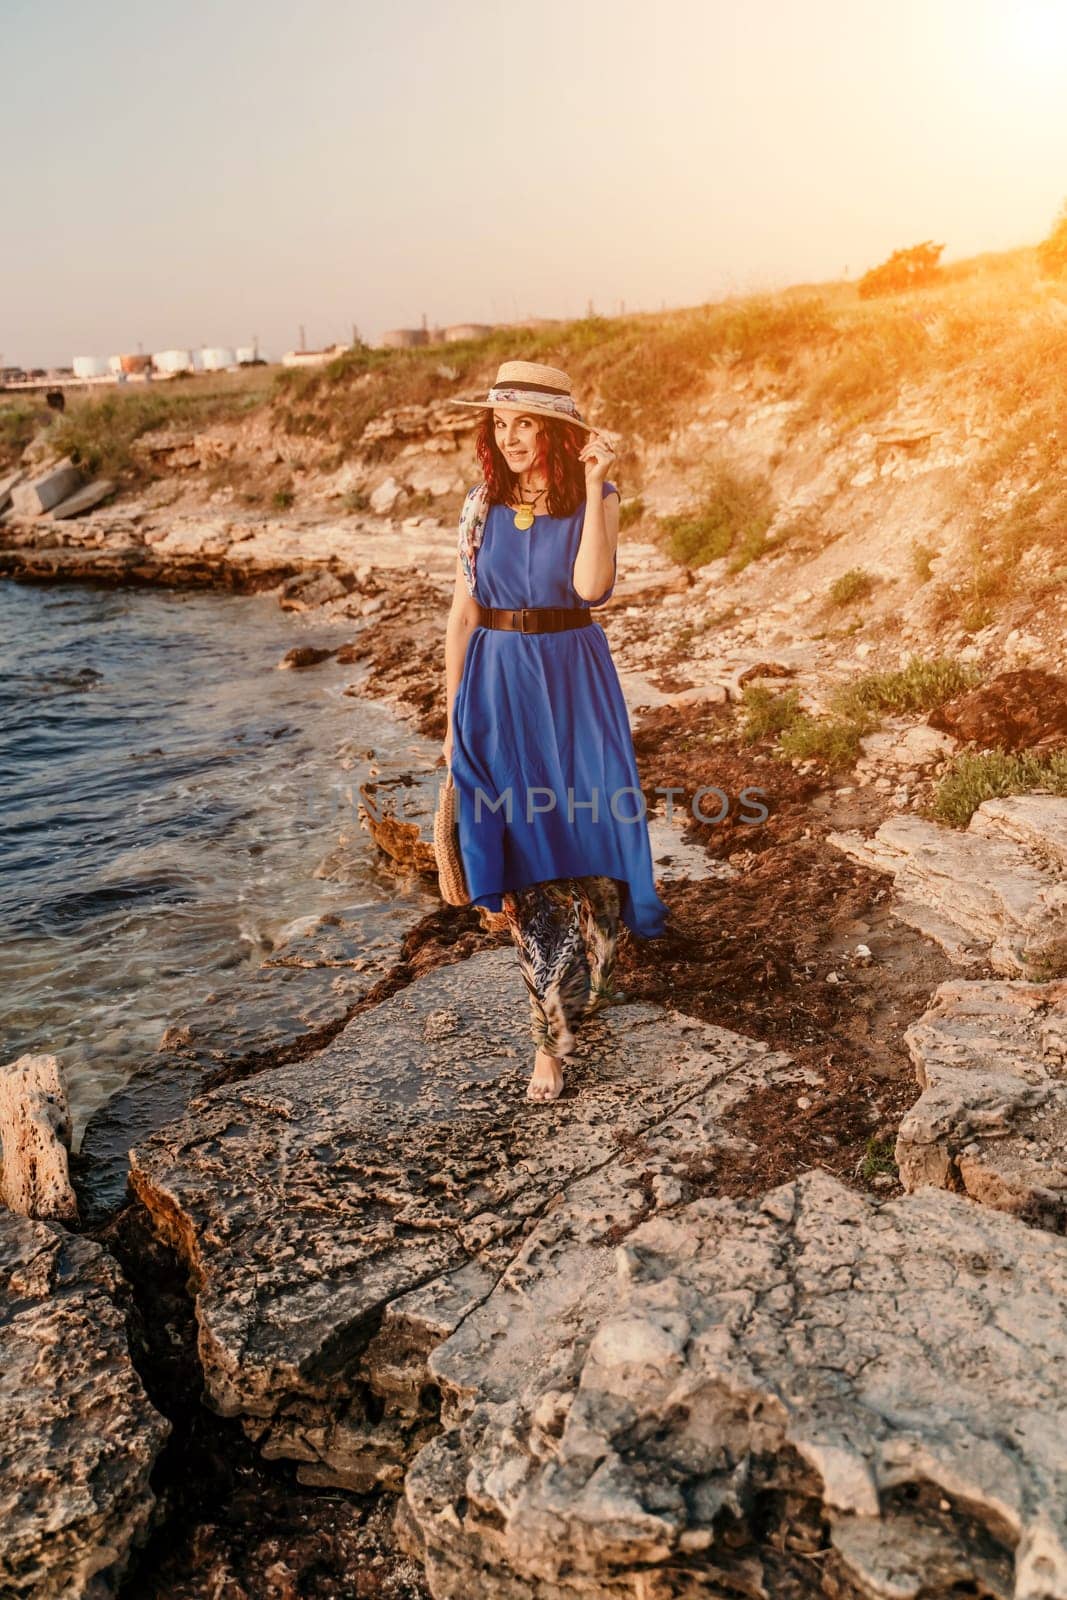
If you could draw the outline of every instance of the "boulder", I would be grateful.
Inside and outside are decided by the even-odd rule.
[[[445,776],[443,768],[383,779],[370,780],[360,786],[359,819],[379,847],[402,868],[436,878],[437,867],[433,844],[433,820],[440,786]]]
[[[577,1243],[579,1268],[551,1290],[558,1311],[610,1268],[616,1243],[640,1218],[689,1196],[730,1139],[729,1107],[779,1074],[809,1081],[764,1045],[645,1004],[611,1008],[589,1025],[560,1100],[535,1106],[524,1098],[532,1059],[527,997],[513,952],[505,948],[438,969],[356,1018],[318,1056],[197,1097],[183,1118],[154,1133],[131,1152],[131,1184],[160,1235],[178,1250],[190,1270],[207,1394],[221,1414],[237,1417],[267,1457],[295,1460],[299,1481],[368,1490],[377,1484],[399,1489],[410,1455],[439,1428],[437,1387],[426,1364],[431,1351],[485,1299],[506,1269],[531,1289],[521,1320],[491,1336],[514,1346],[545,1333],[546,1300],[534,1292],[533,1267],[550,1265],[562,1236]]]
[[[434,1600],[492,1593],[494,1600],[560,1600],[811,1594],[906,1600],[982,1593],[989,1600],[1065,1600],[1067,1588],[1067,1242],[942,1191],[927,1190],[879,1205],[817,1170],[754,1200],[700,1199],[647,1219],[619,1244],[611,1272],[597,1274],[568,1225],[567,1203],[537,1252],[515,1263],[430,1359],[441,1389],[443,1430],[422,1448],[408,1471],[398,1529],[406,1549],[423,1557]]]
[[[372,512],[377,515],[386,516],[392,512],[397,502],[403,494],[404,490],[394,477],[390,476],[375,488],[369,496],[369,505]]]
[[[88,483],[53,506],[50,515],[53,520],[62,520],[79,515],[94,508],[110,496],[116,490],[116,484],[113,480],[102,478]]]
[[[11,491],[12,508],[16,516],[31,518],[48,511],[75,493],[83,484],[83,474],[68,456],[33,479],[15,484]]]
[[[128,1352],[121,1298],[126,1291],[116,1263],[99,1245],[52,1225],[0,1211],[0,1585],[3,1596],[99,1600],[114,1593],[132,1547],[145,1537],[156,1506],[148,1476],[172,1426],[150,1404]]]
[[[857,833],[829,832],[827,840],[855,860],[894,877],[897,896],[892,909],[898,918],[938,941],[952,961],[964,966],[986,961],[1000,975],[1041,981],[1067,974],[1067,879],[1061,859],[1067,828],[1067,797],[1020,796],[1007,800],[988,800],[976,809],[966,830],[953,829],[908,814],[889,817],[870,839]]]
[[[963,1189],[976,1200],[1049,1227],[1067,1231],[1067,980],[1042,985],[1023,982],[972,982],[955,980],[940,984],[927,1011],[904,1035],[923,1094],[901,1121],[895,1153],[902,1183],[910,1191],[926,1185]]]
[[[77,1202],[69,1178],[68,1157],[73,1133],[66,1088],[59,1062],[54,1055],[26,1054],[0,1068],[0,1147],[3,1156],[0,1171],[0,1203],[28,1217],[77,1220]]]

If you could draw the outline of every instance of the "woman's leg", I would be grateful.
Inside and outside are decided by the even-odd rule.
[[[528,1096],[532,1099],[555,1099],[563,1086],[559,1061],[575,1048],[574,1028],[588,1009],[590,997],[590,965],[583,929],[583,894],[575,880],[556,880],[528,886],[505,895],[503,902],[510,932],[518,952],[520,968],[530,997],[531,1029],[538,1051]]]
[[[594,1011],[616,999],[617,995],[614,985],[614,970],[620,918],[620,894],[617,882],[610,877],[596,876],[578,880],[581,931],[590,973],[589,1011]]]

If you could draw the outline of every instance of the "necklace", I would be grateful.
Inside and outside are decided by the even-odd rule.
[[[533,507],[542,494],[546,493],[545,489],[537,490],[529,503],[525,500],[521,483],[518,488],[521,505],[514,518],[514,524],[517,529],[525,531],[532,526],[534,519]]]

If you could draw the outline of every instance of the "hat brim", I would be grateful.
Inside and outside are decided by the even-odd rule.
[[[596,431],[593,425],[550,408],[539,406],[535,403],[497,402],[486,400],[477,401],[467,400],[451,400],[450,405],[475,409],[494,410],[509,410],[546,417],[591,432]]]

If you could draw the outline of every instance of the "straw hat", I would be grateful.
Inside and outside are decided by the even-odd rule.
[[[596,431],[579,414],[572,396],[571,379],[559,369],[526,361],[509,361],[500,364],[493,385],[484,399],[454,401],[456,405],[481,409],[503,407],[519,409],[523,412],[563,420],[587,431]]]

